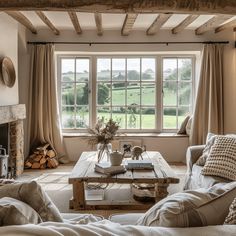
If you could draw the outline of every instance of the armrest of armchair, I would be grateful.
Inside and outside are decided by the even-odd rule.
[[[195,145],[197,146],[192,146],[188,147],[186,154],[186,160],[189,174],[190,172],[191,174],[193,164],[196,163],[196,162],[200,156],[201,156],[204,149],[205,145]]]

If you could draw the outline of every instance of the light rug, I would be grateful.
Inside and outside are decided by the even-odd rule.
[[[68,178],[70,174],[70,172],[54,172],[50,173],[45,173],[34,179],[35,180],[40,184],[50,197],[54,203],[62,213],[73,212],[75,211],[69,209],[69,200],[71,199],[72,195],[72,185],[68,185]],[[174,169],[177,175],[180,179],[180,183],[178,184],[173,184],[169,186],[168,190],[169,194],[171,194],[182,191],[184,183],[185,168],[178,167],[174,168]],[[101,214],[105,217],[109,215],[110,215],[111,211],[84,211],[88,213],[92,213],[96,212],[97,214]],[[108,189],[120,189],[124,187],[123,185],[115,184],[112,185],[114,186],[109,186]],[[118,211],[112,211],[112,213],[116,212]]]

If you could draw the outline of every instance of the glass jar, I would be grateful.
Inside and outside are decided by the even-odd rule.
[[[112,145],[111,143],[103,144],[105,143],[101,143],[97,144],[98,163],[102,160],[106,158],[106,161],[109,161],[110,155],[110,154],[112,151]]]

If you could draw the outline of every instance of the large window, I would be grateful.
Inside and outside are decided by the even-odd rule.
[[[94,56],[88,57],[58,56],[59,100],[61,113],[62,129],[70,131],[82,130],[88,126],[92,127],[98,118],[106,121],[110,118],[118,122],[121,128],[127,131],[156,131],[156,132],[177,130],[186,115],[191,114],[193,97],[193,81],[194,57],[186,56],[159,56]]]

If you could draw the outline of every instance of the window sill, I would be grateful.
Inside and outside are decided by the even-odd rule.
[[[170,133],[127,133],[125,134],[121,134],[115,137],[117,138],[122,137],[153,137],[170,138],[177,138],[175,137],[181,138],[185,138],[190,136],[184,134]],[[64,133],[62,134],[64,138],[82,137],[87,137],[91,136],[90,134],[86,133]]]

